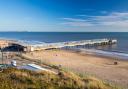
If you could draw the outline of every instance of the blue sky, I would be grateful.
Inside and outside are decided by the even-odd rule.
[[[109,31],[113,32],[128,31],[128,0],[0,0],[0,31],[45,31],[50,32],[48,31],[57,32],[55,31],[64,32],[109,32]]]

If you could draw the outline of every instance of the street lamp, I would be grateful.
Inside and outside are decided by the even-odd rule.
[[[3,63],[3,48],[1,48],[1,53],[2,65]]]

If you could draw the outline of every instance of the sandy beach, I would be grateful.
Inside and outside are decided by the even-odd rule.
[[[63,50],[46,50],[44,51],[40,51],[34,52],[23,54],[23,55],[28,57],[34,60],[41,60],[43,62],[50,64],[57,65],[61,65],[63,68],[71,70],[77,73],[86,74],[94,75],[95,76],[101,79],[117,84],[122,86],[126,88],[128,87],[128,61],[117,60],[113,58],[108,58],[96,56],[81,52],[75,52]],[[118,62],[118,64],[116,65],[114,65],[114,62]]]

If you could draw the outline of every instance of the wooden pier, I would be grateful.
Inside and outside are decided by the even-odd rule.
[[[22,50],[27,52],[36,51],[50,49],[54,49],[66,47],[72,47],[77,46],[90,45],[94,46],[95,45],[111,45],[117,43],[117,40],[115,39],[95,39],[91,40],[87,40],[75,41],[62,42],[52,43],[37,43],[33,44],[32,42],[20,41],[11,41],[9,44],[9,46],[16,46],[18,48],[19,46],[20,50],[22,47]]]
[[[24,44],[18,44],[21,45],[24,47],[24,51],[36,51],[50,49],[54,49],[66,47],[80,46],[81,44],[81,46],[84,45],[111,45],[117,43],[117,40],[115,39],[95,39],[93,40],[88,40],[74,41],[63,42],[53,43],[48,43],[36,44],[32,45],[30,44],[26,44],[22,43]]]

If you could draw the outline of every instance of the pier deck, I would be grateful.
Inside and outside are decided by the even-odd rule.
[[[12,41],[1,40],[0,43],[0,48],[2,49],[9,46],[11,46],[18,49],[19,50],[25,51],[27,52],[36,51],[50,49],[54,49],[66,47],[80,46],[89,45],[93,46],[94,45],[111,45],[117,43],[117,40],[115,39],[95,39],[91,40],[87,40],[73,41],[62,42],[52,43],[48,43],[33,41],[35,42],[31,41],[14,41],[10,40]],[[5,45],[6,43],[6,46]]]
[[[115,39],[95,39],[91,40],[87,40],[75,41],[62,42],[52,43],[41,43],[33,44],[32,42],[32,44],[29,42],[22,42],[16,43],[24,47],[25,48],[24,51],[35,51],[39,50],[52,49],[57,48],[70,47],[74,46],[87,45],[109,45],[117,43],[117,40]]]

